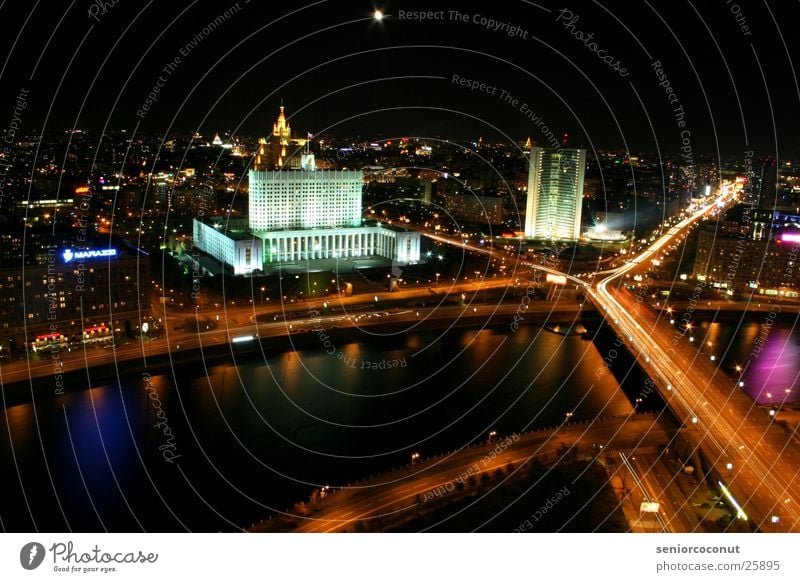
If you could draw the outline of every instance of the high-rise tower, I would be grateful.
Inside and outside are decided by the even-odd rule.
[[[580,238],[582,201],[586,156],[586,149],[556,149],[532,147],[529,160],[529,175],[524,233],[526,237],[548,239],[566,239],[575,240]]]

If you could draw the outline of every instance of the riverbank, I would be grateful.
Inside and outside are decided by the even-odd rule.
[[[364,317],[355,322],[336,315],[330,315],[306,321],[278,322],[271,324],[254,324],[193,334],[180,342],[163,339],[155,350],[147,341],[111,350],[92,350],[96,353],[60,362],[59,366],[45,359],[36,366],[22,367],[14,378],[2,367],[2,404],[5,408],[42,398],[57,398],[69,393],[116,381],[122,375],[131,376],[193,366],[202,361],[208,366],[227,363],[237,363],[288,351],[315,349],[326,350],[326,344],[343,345],[365,339],[365,328],[371,336],[394,335],[410,331],[425,332],[467,328],[510,329],[519,306],[512,304],[471,307],[422,308],[382,317]],[[589,318],[593,328],[596,314],[592,308],[569,302],[539,302],[527,309],[518,325],[538,325],[554,333],[564,334],[577,322]]]

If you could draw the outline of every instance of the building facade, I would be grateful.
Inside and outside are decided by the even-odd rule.
[[[582,200],[586,159],[586,149],[556,149],[533,147],[531,151],[529,161],[529,172],[524,235],[529,238],[579,240],[581,233],[581,222]]]
[[[107,238],[104,246],[93,248],[53,247],[43,250],[41,262],[31,265],[20,264],[0,268],[0,341],[3,346],[13,345],[20,349],[26,344],[29,349],[41,343],[46,336],[62,337],[62,342],[92,341],[96,339],[113,339],[114,334],[134,330],[151,318],[149,257],[119,246],[109,246]]]
[[[282,169],[287,163],[288,148],[294,141],[282,107],[270,140],[263,140],[249,175],[249,215],[245,218],[211,217],[195,218],[193,222],[194,247],[210,255],[231,269],[235,275],[250,275],[271,265],[294,261],[381,256],[402,265],[420,260],[420,234],[416,231],[378,223],[366,226],[362,225],[363,171],[316,170],[314,156],[307,151],[297,156],[299,169]]]
[[[249,228],[255,232],[288,229],[349,227],[360,225],[363,178],[362,171],[302,170],[283,171],[249,171]]]
[[[773,237],[754,239],[746,229],[737,235],[717,232],[710,225],[699,231],[697,252],[692,275],[710,287],[719,289],[730,294],[754,293],[759,295],[797,297],[800,290],[800,235],[797,229],[776,233]]]
[[[444,194],[445,205],[448,211],[456,220],[479,224],[500,225],[505,217],[503,199],[498,196],[489,196],[472,193],[453,192]]]
[[[248,275],[255,271],[263,270],[263,244],[261,240],[249,233],[247,219],[213,216],[206,219],[193,219],[193,236],[194,246],[232,268],[235,275]]]
[[[407,229],[379,224],[378,225],[352,228],[314,229],[265,232],[258,235],[263,240],[264,256],[267,263],[291,262],[302,260],[349,258],[376,256],[391,258],[400,263],[407,263],[419,260],[420,252],[420,233]]]

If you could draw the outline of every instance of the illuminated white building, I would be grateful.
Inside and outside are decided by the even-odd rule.
[[[293,171],[249,171],[249,209],[250,229],[256,232],[284,229],[351,227],[361,225],[361,207],[363,176],[361,171],[339,171],[306,169]],[[313,168],[313,156],[302,156],[311,159],[306,167]]]
[[[214,257],[232,268],[235,275],[246,275],[263,268],[263,245],[261,240],[248,232],[246,219],[229,218],[216,216],[205,219],[194,219],[193,224],[193,241],[195,247]]]
[[[232,268],[235,275],[246,275],[281,263],[312,260],[361,258],[376,256],[387,258],[400,265],[417,262],[420,258],[420,235],[417,231],[378,223],[361,226],[363,175],[362,170],[348,171],[316,170],[314,156],[307,152],[299,155],[297,163],[293,162],[287,148],[292,143],[291,134],[282,107],[270,141],[264,139],[249,176],[249,216],[245,218],[212,217],[193,220],[194,246]],[[279,170],[275,168],[296,167],[300,169]]]
[[[582,202],[586,156],[586,149],[554,149],[533,147],[530,154],[529,175],[524,233],[526,237],[546,239],[561,239],[578,240],[580,236]]]
[[[304,260],[350,258],[377,256],[391,258],[401,265],[418,261],[420,256],[420,237],[418,232],[400,227],[378,225],[348,228],[295,230],[265,232],[255,234],[264,241],[264,255],[266,264]]]

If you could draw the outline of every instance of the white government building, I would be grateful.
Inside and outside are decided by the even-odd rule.
[[[306,153],[301,155],[299,169],[286,169],[286,148],[291,136],[282,108],[269,142],[264,139],[253,169],[249,173],[249,216],[245,218],[211,217],[193,220],[194,247],[212,256],[231,268],[235,275],[247,275],[281,263],[321,259],[339,259],[378,256],[390,259],[400,265],[417,262],[420,258],[420,235],[417,231],[380,223],[362,227],[362,198],[363,174],[362,170],[340,171],[315,169],[314,155]]]

